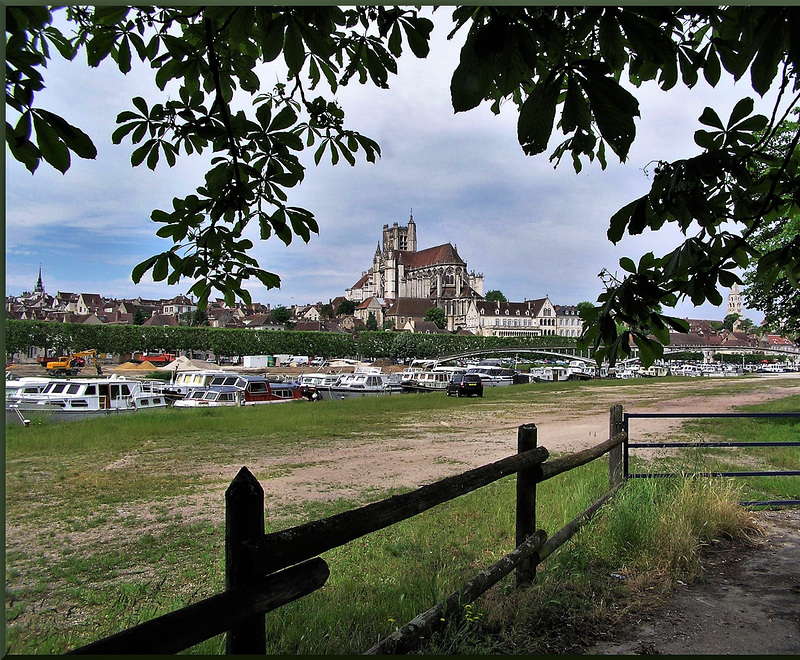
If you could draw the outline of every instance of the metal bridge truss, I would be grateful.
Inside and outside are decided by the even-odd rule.
[[[595,364],[595,359],[591,355],[592,350],[581,350],[574,346],[484,348],[443,356],[436,358],[439,363],[475,357],[500,354],[505,355],[544,355],[558,359],[571,360],[577,360],[590,364]],[[712,357],[717,353],[758,353],[791,356],[800,359],[800,351],[796,348],[770,347],[766,348],[758,347],[710,347],[706,345],[669,345],[664,347],[664,356],[685,352],[703,352]],[[630,358],[618,361],[622,365],[639,362],[639,350],[634,347]]]
[[[439,356],[437,359],[439,363],[481,356],[502,354],[505,355],[543,355],[560,359],[571,360],[578,360],[590,364],[595,364],[594,358],[587,356],[589,351],[579,349],[574,346],[568,346],[554,347],[546,346],[543,347],[486,348],[478,349],[445,356]]]

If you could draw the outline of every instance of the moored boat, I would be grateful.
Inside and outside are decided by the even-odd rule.
[[[198,371],[190,371],[180,372],[176,374],[173,381],[164,387],[164,393],[171,401],[175,401],[184,398],[194,390],[208,387],[215,378],[237,377],[239,375],[220,371],[196,370]]]
[[[370,367],[359,367],[352,373],[341,374],[335,383],[329,386],[320,386],[317,390],[323,399],[341,399],[355,397],[386,395],[404,391],[398,379],[393,379],[378,368]]]
[[[53,378],[41,392],[29,394],[18,393],[9,397],[6,402],[6,423],[28,425],[34,421],[46,421],[57,422],[135,412],[139,410],[167,408],[167,398],[153,384],[123,377],[112,376],[105,379],[73,378]]]
[[[515,381],[514,377],[515,373],[512,369],[506,369],[499,366],[489,365],[478,365],[467,368],[466,373],[478,375],[482,380],[484,387],[503,386],[513,385]]]
[[[303,399],[301,386],[293,383],[275,382],[262,377],[254,376],[228,374],[213,378],[208,386],[203,388],[195,388],[184,398],[175,401],[174,407],[241,406],[280,403]]]
[[[421,392],[444,391],[452,377],[451,372],[447,371],[434,370],[418,373],[413,379],[400,383],[403,391],[417,393]]]

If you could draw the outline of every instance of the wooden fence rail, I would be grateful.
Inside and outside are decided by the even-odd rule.
[[[226,491],[226,592],[69,652],[74,654],[175,653],[226,631],[226,654],[265,654],[265,613],[309,594],[324,585],[330,573],[327,564],[317,555],[394,524],[513,474],[517,474],[516,548],[502,559],[481,572],[460,589],[380,643],[366,653],[395,653],[412,649],[426,631],[434,630],[515,569],[519,586],[533,580],[536,566],[567,540],[615,493],[622,481],[621,452],[617,451],[627,437],[621,430],[622,406],[611,408],[609,439],[595,447],[550,461],[548,449],[537,446],[537,429],[533,423],[519,426],[517,454],[418,489],[323,519],[270,534],[264,534],[264,498],[262,486],[244,466]],[[609,492],[549,539],[543,531],[535,531],[536,484],[609,454]]]

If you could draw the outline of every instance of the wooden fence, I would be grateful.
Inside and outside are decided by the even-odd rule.
[[[537,429],[533,423],[518,428],[518,454],[415,490],[323,519],[270,534],[264,534],[264,489],[246,467],[242,468],[226,491],[225,592],[68,652],[72,654],[155,654],[176,653],[226,631],[226,654],[265,654],[265,616],[268,612],[307,595],[323,586],[331,572],[319,554],[404,520],[512,474],[517,473],[516,506],[516,549],[484,570],[444,600],[365,652],[369,654],[403,653],[413,649],[421,639],[442,626],[501,579],[515,570],[518,586],[531,582],[535,575],[536,567],[572,536],[616,492],[623,480],[622,445],[626,438],[621,405],[611,407],[608,440],[586,450],[548,461],[548,449],[538,446]],[[536,531],[536,488],[539,483],[597,459],[609,453],[609,491],[548,540],[544,531]]]

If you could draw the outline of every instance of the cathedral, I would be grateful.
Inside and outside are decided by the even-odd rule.
[[[412,214],[406,227],[397,224],[383,226],[382,242],[377,245],[371,268],[363,273],[361,279],[352,287],[346,290],[346,299],[360,303],[372,297],[393,301],[405,298],[428,299],[433,305],[445,310],[450,325],[460,326],[459,321],[467,312],[471,302],[483,299],[483,275],[468,271],[466,262],[458,255],[457,248],[449,243],[421,250],[417,246],[417,228]]]

